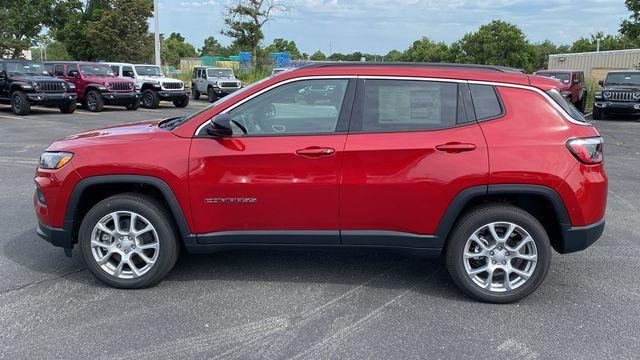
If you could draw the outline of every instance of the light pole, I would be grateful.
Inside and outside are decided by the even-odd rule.
[[[160,45],[159,22],[159,15],[158,0],[154,0],[154,16],[155,48],[155,62],[157,66],[161,65],[160,49]]]

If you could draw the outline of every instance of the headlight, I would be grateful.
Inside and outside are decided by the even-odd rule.
[[[43,169],[58,169],[62,167],[70,161],[74,154],[67,152],[46,152],[41,155],[39,163],[39,167]]]
[[[33,82],[32,85],[35,90],[39,90],[40,86],[41,85],[37,82]]]
[[[67,85],[69,89],[74,89],[76,88],[74,84],[70,82],[66,84],[69,84]]]
[[[633,94],[633,99],[636,100],[640,100],[640,92],[637,92]]]
[[[610,98],[612,94],[611,93],[610,91],[604,91],[603,93],[603,97],[606,99]]]
[[[108,89],[112,90],[114,86],[114,84],[112,83],[107,83],[104,85],[106,85]]]
[[[602,96],[602,92],[595,92],[594,96],[596,100],[597,99],[602,99],[603,95]]]

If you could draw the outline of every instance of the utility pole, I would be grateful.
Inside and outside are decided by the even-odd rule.
[[[154,21],[155,43],[155,62],[157,66],[161,66],[160,48],[160,44],[159,21],[159,15],[158,0],[154,0]]]
[[[601,40],[598,36],[597,41],[597,47],[596,51],[599,52],[600,52],[600,46]]]

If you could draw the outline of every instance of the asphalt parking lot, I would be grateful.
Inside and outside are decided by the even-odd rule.
[[[639,358],[640,349],[640,184],[640,120],[621,118],[594,123],[606,139],[606,166],[610,180],[607,227],[602,239],[584,252],[562,256],[555,254],[547,280],[534,294],[515,305],[492,305],[477,303],[463,296],[449,279],[441,262],[379,251],[237,251],[203,255],[183,255],[167,279],[152,289],[124,291],[105,287],[86,270],[76,249],[72,258],[37,237],[32,203],[34,170],[37,157],[53,141],[72,133],[119,123],[176,116],[197,111],[209,103],[194,100],[186,109],[177,109],[167,102],[159,109],[131,111],[113,107],[99,114],[78,110],[74,115],[64,115],[53,109],[36,108],[28,117],[13,116],[8,106],[0,105],[0,332],[0,359],[150,358],[315,359],[337,358],[388,359],[415,358],[568,359]]]

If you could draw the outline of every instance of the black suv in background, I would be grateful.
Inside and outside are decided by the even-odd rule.
[[[24,60],[4,60],[0,59],[0,103],[10,104],[13,112],[17,115],[27,115],[30,111],[32,105],[57,106],[62,113],[73,113],[76,108],[76,94],[72,92],[74,89],[74,85],[62,80],[52,77],[45,67],[42,63]]]
[[[610,114],[636,114],[640,113],[640,71],[615,71],[609,73],[604,81],[598,82],[603,89],[599,92],[595,93],[595,101],[593,111],[593,119],[598,120],[604,119]]]

